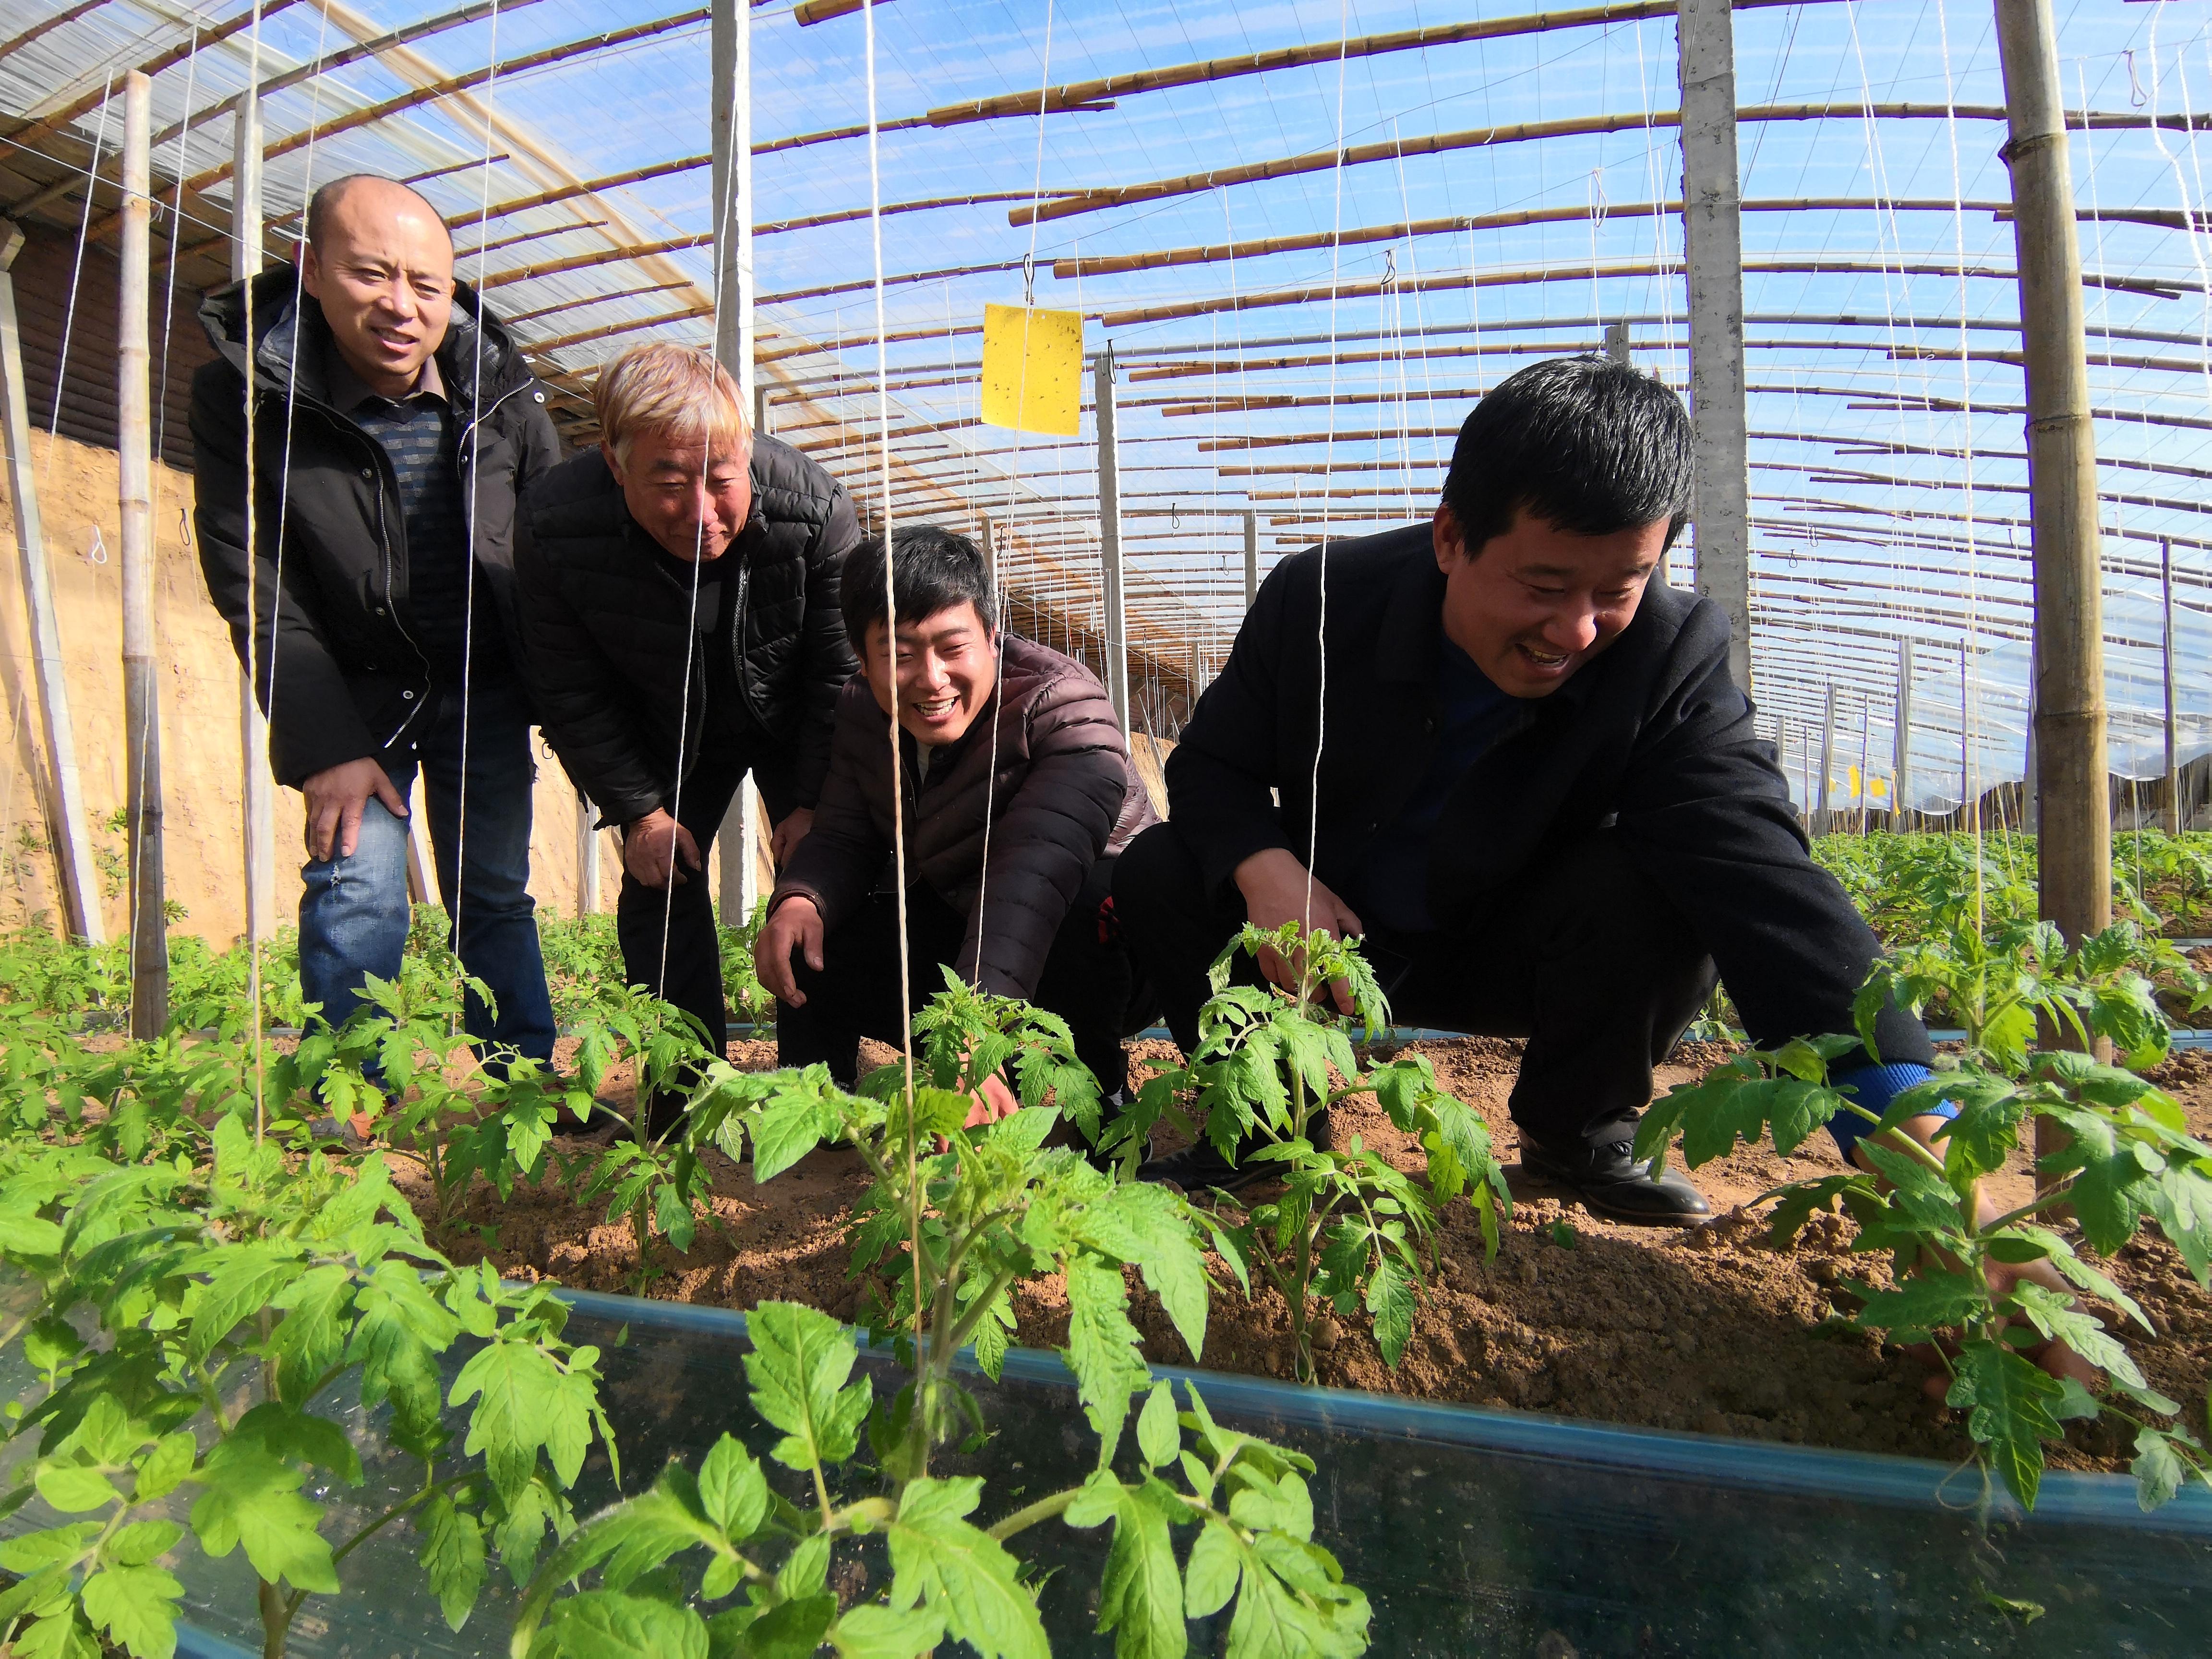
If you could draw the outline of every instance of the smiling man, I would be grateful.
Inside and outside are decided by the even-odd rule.
[[[702,349],[665,343],[634,347],[602,372],[593,389],[602,442],[555,470],[529,497],[516,561],[527,665],[548,738],[574,783],[622,834],[624,872],[617,910],[627,975],[700,1019],[717,1054],[726,1039],[726,1005],[705,860],[714,834],[748,770],[754,775],[773,826],[773,854],[781,863],[805,835],[827,767],[836,700],[854,667],[836,597],[844,559],[859,538],[852,505],[842,486],[797,450],[751,431],[733,379]],[[663,1101],[650,1107],[657,1133],[674,1108]]]
[[[191,410],[199,550],[205,578],[268,715],[273,775],[305,794],[307,853],[300,912],[300,972],[306,996],[336,1025],[357,1006],[366,976],[397,977],[409,928],[407,798],[422,773],[438,878],[462,964],[495,994],[495,1016],[471,994],[467,1029],[500,1048],[550,1062],[556,1035],[528,884],[532,811],[531,707],[513,651],[512,544],[517,495],[560,459],[544,395],[509,334],[453,272],[453,246],[434,206],[404,184],[355,174],[324,185],[310,200],[300,262],[210,293],[199,313],[218,355],[194,376]],[[249,466],[246,387],[255,410]]]
[[[994,589],[980,551],[968,538],[933,526],[896,531],[895,635],[888,622],[882,538],[865,542],[848,562],[842,588],[846,629],[861,645],[862,672],[842,693],[828,777],[812,828],[781,878],[755,951],[759,976],[787,1006],[779,1021],[780,1059],[787,1066],[823,1062],[842,1083],[854,1081],[860,1037],[902,1040],[896,888],[893,878],[892,719],[896,718],[904,800],[909,982],[915,1007],[942,988],[941,963],[987,992],[1029,1000],[1068,1021],[1077,1053],[1111,1096],[1126,1077],[1122,1047],[1137,994],[1129,960],[1105,908],[1116,854],[1154,816],[1103,688],[1085,666],[1038,643],[999,633]],[[986,1087],[976,1121],[1012,1109],[1012,1097],[995,1080]]]
[[[1652,1176],[1629,1154],[1654,1069],[1722,977],[1754,1040],[1844,1030],[1878,944],[1835,882],[1812,862],[1770,745],[1754,737],[1751,702],[1729,677],[1727,621],[1717,605],[1665,585],[1664,556],[1686,520],[1690,474],[1688,416],[1672,392],[1628,367],[1585,356],[1533,364],[1489,392],[1464,422],[1432,522],[1304,551],[1274,569],[1167,765],[1170,822],[1139,839],[1119,862],[1115,897],[1122,924],[1185,1051],[1194,1046],[1209,965],[1240,924],[1296,921],[1364,939],[1397,1019],[1412,1024],[1528,1039],[1510,1103],[1525,1170],[1574,1188],[1593,1208],[1631,1220],[1681,1224],[1706,1213],[1705,1201],[1680,1175]],[[1891,1008],[1877,1024],[1884,1068],[1842,1060],[1870,1103],[1924,1073],[1930,1046],[1919,1022]],[[1204,1146],[1147,1164],[1145,1173],[1186,1186],[1231,1185],[1247,1175]],[[1291,967],[1269,959],[1267,977],[1288,984]]]

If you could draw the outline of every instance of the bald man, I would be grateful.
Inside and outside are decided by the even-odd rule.
[[[453,249],[442,217],[418,192],[389,179],[356,174],[327,184],[312,198],[300,263],[209,294],[199,315],[219,355],[195,375],[191,410],[203,572],[269,717],[272,772],[306,795],[306,854],[299,925],[302,988],[333,1027],[353,1012],[367,975],[397,976],[409,928],[407,801],[419,770],[451,940],[468,973],[492,991],[496,1013],[471,996],[468,1026],[495,1071],[514,1054],[550,1062],[555,1032],[527,882],[532,794],[531,707],[512,652],[512,535],[520,491],[558,460],[558,444],[540,388],[506,330],[453,274]],[[252,388],[250,544],[247,385]]]

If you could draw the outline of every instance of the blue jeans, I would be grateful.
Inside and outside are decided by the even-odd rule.
[[[467,1030],[488,1043],[550,1064],[556,1031],[528,884],[533,765],[527,704],[519,682],[503,677],[477,686],[469,700],[465,778],[463,768],[463,697],[458,690],[433,691],[440,703],[405,749],[379,757],[400,795],[409,795],[418,765],[422,772],[440,894],[449,915],[459,918],[447,936],[467,972],[486,983],[496,1002],[495,1018],[472,993],[467,999]],[[407,886],[408,825],[372,797],[366,806],[354,854],[306,863],[300,912],[300,962],[303,992],[333,1027],[343,1024],[361,1001],[365,976],[397,977],[410,924]]]

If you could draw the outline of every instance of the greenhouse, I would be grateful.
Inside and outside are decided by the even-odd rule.
[[[0,1655],[1000,1655],[2201,1654],[2212,1592],[2212,23],[2187,0],[1599,0],[1585,6],[787,0],[12,0],[0,21],[0,437],[15,558],[0,588],[9,740],[0,792]]]

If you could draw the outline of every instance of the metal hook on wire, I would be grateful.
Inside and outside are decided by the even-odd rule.
[[[1024,290],[1024,304],[1025,308],[1033,308],[1035,304],[1034,288],[1036,261],[1035,256],[1033,252],[1024,255],[1022,266]]]
[[[2126,64],[2130,82],[2130,100],[2131,106],[2141,108],[2148,103],[2148,96],[2141,83],[2136,62],[2136,51],[2131,48],[2124,50],[2123,55]]]
[[[1397,280],[1398,274],[1395,262],[1395,247],[1386,248],[1386,264],[1378,286],[1387,289]]]

